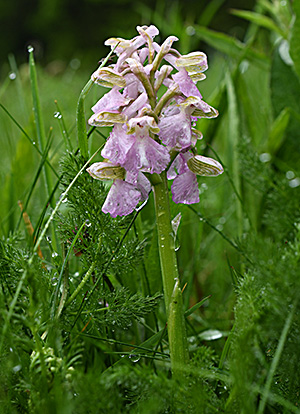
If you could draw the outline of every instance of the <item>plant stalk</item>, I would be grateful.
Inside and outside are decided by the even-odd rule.
[[[167,315],[167,323],[172,374],[175,379],[180,379],[189,360],[188,350],[182,299],[182,294],[180,286],[175,247],[175,243],[171,220],[169,200],[169,194],[167,182],[166,171],[160,174],[162,181],[153,186],[155,204],[156,218],[156,222],[158,233],[158,243],[163,285],[165,304]]]

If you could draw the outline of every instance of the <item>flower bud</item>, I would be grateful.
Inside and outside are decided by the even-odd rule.
[[[200,155],[196,155],[196,156],[190,158],[187,162],[187,164],[190,170],[195,174],[202,176],[217,176],[223,173],[223,168],[221,164],[217,161],[211,158],[205,157]]]
[[[94,178],[102,181],[109,180],[120,179],[124,179],[125,177],[125,170],[122,166],[115,165],[109,162],[99,162],[92,164],[88,169],[87,167],[87,172]]]
[[[93,81],[99,85],[104,87],[111,88],[115,86],[122,88],[126,86],[126,82],[125,78],[116,72],[111,68],[107,67],[104,67],[99,69],[93,73],[91,77]]]
[[[170,75],[173,69],[171,66],[167,65],[163,65],[157,73],[157,77],[154,84],[154,89],[157,91],[160,87],[165,79]]]

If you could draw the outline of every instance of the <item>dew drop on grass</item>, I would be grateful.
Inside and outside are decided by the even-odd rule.
[[[134,363],[138,362],[140,360],[140,356],[134,354],[130,354],[129,357],[130,360]]]
[[[34,51],[34,47],[30,45],[29,45],[27,49],[29,53],[30,53]]]
[[[286,174],[286,178],[290,180],[294,178],[295,176],[294,172],[292,171],[287,171]]]
[[[199,338],[203,340],[208,341],[216,340],[222,338],[223,334],[221,331],[213,329],[209,329],[205,331],[201,333],[200,332]]]
[[[9,79],[11,80],[15,80],[17,75],[16,74],[15,72],[11,72],[9,75]]]
[[[272,157],[271,158],[271,154],[267,153],[263,153],[259,155],[259,158],[261,162],[266,163],[270,161]]]
[[[12,370],[15,374],[16,373],[22,369],[22,366],[21,365],[17,365],[13,367]]]
[[[289,186],[292,188],[295,188],[299,186],[300,184],[300,179],[297,177],[293,179],[289,182]]]
[[[55,112],[54,114],[54,118],[61,119],[62,117],[61,113],[59,112]]]
[[[186,34],[189,36],[193,36],[196,32],[194,27],[192,26],[188,26],[186,29]]]

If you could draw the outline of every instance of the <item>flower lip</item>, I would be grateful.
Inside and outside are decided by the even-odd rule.
[[[132,118],[128,121],[128,129],[127,133],[129,134],[133,134],[135,132],[139,129],[143,129],[144,128],[155,134],[157,134],[160,130],[153,116],[145,115],[140,117]]]

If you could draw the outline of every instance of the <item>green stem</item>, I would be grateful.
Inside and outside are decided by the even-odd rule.
[[[169,203],[169,196],[166,173],[164,171],[161,175],[161,182],[153,186],[155,204],[156,218],[156,222],[158,233],[158,242],[163,284],[166,312],[167,312],[169,344],[170,352],[172,373],[175,379],[180,379],[182,372],[189,360],[185,323],[179,278],[173,233],[171,222],[170,208]]]

